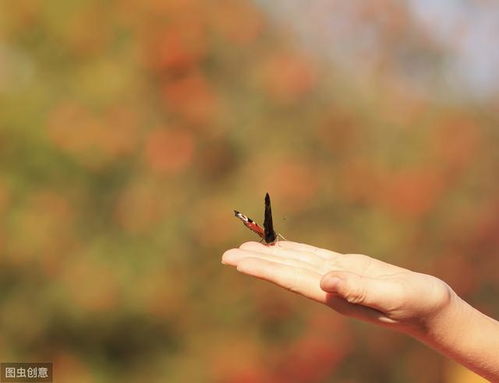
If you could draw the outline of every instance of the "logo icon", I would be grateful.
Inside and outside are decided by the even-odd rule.
[[[30,363],[22,362],[13,362],[9,363],[0,363],[0,383],[16,382],[23,383],[31,382],[35,383],[46,382],[52,382],[53,368],[52,363],[42,363],[34,362]]]

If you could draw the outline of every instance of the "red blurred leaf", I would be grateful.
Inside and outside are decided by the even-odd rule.
[[[276,102],[291,103],[298,101],[312,90],[316,84],[316,74],[311,62],[305,58],[294,54],[284,53],[277,53],[267,59],[263,67],[263,87]]]
[[[163,99],[167,110],[181,117],[187,122],[197,124],[207,124],[213,121],[218,112],[218,98],[214,90],[203,75],[200,73],[190,73],[189,75],[171,81],[164,85],[163,90]]]
[[[193,133],[187,130],[175,128],[173,129],[156,129],[151,131],[146,138],[144,152],[144,158],[146,163],[153,171],[166,174],[176,174],[186,170],[191,165],[195,150],[195,143]]]

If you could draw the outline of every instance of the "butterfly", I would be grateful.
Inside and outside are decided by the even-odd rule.
[[[270,196],[267,192],[265,196],[265,200],[264,221],[263,228],[250,218],[236,210],[234,210],[235,216],[240,219],[247,228],[259,235],[262,239],[262,241],[269,245],[273,245],[277,241],[278,237],[285,238],[281,235],[276,233],[273,226],[273,225]]]

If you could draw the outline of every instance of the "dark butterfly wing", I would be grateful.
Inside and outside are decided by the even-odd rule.
[[[263,227],[264,225],[264,234],[263,238],[266,243],[270,244],[275,242],[277,237],[276,233],[274,230],[273,225],[270,196],[266,192],[265,201],[264,222]]]

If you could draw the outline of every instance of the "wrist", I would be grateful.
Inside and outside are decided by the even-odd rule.
[[[497,351],[499,347],[499,323],[479,311],[460,298],[450,287],[448,301],[437,310],[422,321],[422,325],[412,335],[417,339],[484,377],[492,381],[499,381],[499,367],[497,363]]]
[[[439,342],[445,339],[449,342],[452,342],[452,338],[459,332],[470,313],[468,309],[469,305],[460,298],[448,285],[444,284],[445,286],[440,295],[432,310],[421,318],[413,334],[413,336],[426,343],[432,343],[435,341]]]
[[[408,301],[412,311],[410,319],[406,323],[403,329],[404,332],[426,343],[432,338],[450,330],[449,323],[466,314],[462,312],[464,302],[459,297],[446,283],[439,279],[430,275],[415,273],[419,284],[415,286]]]

